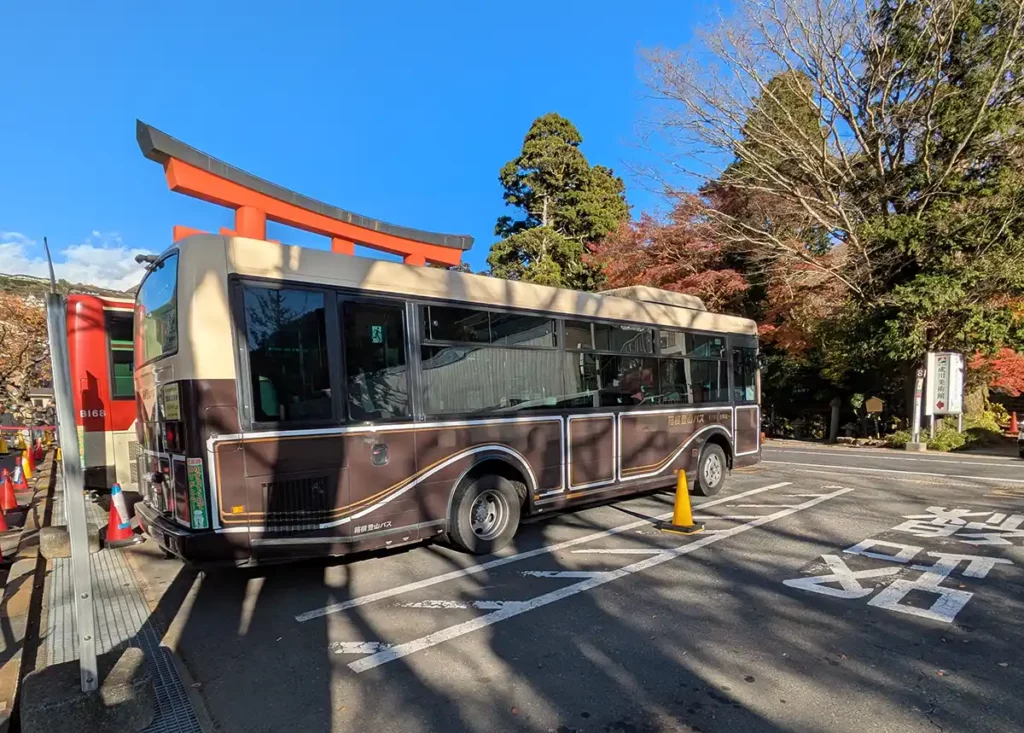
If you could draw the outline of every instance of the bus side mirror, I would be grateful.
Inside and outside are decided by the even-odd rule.
[[[758,369],[763,372],[767,371],[768,363],[768,359],[766,355],[760,352],[758,352],[756,357],[756,361]]]

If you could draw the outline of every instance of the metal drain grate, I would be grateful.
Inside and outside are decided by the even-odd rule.
[[[160,644],[163,632],[144,599],[128,562],[119,550],[102,550],[91,557],[95,604],[97,653],[118,652],[132,645],[143,649],[153,679],[157,709],[153,724],[146,729],[146,733],[202,733],[198,719],[176,670],[171,651]],[[52,561],[47,581],[49,585],[46,627],[46,649],[47,663],[52,665],[77,659],[70,558]],[[53,525],[66,523],[62,494],[55,496]],[[102,510],[94,504],[88,504],[91,522],[102,515]]]

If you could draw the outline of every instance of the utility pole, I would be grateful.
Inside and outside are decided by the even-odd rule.
[[[926,450],[926,444],[920,441],[922,399],[925,371],[923,367],[919,367],[916,372],[912,419],[911,442],[906,444],[906,450],[922,452]]]

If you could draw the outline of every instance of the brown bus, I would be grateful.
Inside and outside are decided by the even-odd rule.
[[[194,563],[252,564],[381,548],[442,536],[471,553],[490,553],[512,540],[521,516],[673,485],[676,470],[688,470],[694,491],[707,496],[719,491],[729,469],[760,461],[756,325],[750,320],[708,312],[697,298],[645,287],[593,294],[350,256],[237,237],[197,235],[178,242],[151,265],[136,297],[135,336],[141,492],[137,511],[144,530],[167,551]]]

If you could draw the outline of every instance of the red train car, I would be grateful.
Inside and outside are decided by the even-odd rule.
[[[133,376],[134,364],[133,319],[134,304],[133,300],[80,294],[67,297],[68,342],[77,432],[81,448],[86,488],[90,490],[108,490],[116,480],[125,489],[135,489],[137,485],[137,462],[138,446],[135,430],[136,409]]]

